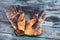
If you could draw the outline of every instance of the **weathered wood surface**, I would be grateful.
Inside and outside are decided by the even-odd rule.
[[[9,4],[11,3],[8,1],[9,2],[3,1],[1,2],[0,3],[0,40],[60,40],[60,26],[60,21],[56,23],[58,23],[59,25],[59,26],[53,25],[54,24],[57,22],[50,22],[49,23],[48,25],[47,21],[45,25],[44,23],[42,28],[43,30],[43,34],[37,37],[31,37],[23,36],[19,36],[19,37],[15,35],[14,31],[11,27],[11,26],[6,17],[6,10],[7,10],[9,6],[14,4],[15,5],[14,3]],[[41,6],[40,7],[41,9],[46,11],[46,17],[51,16],[56,16],[60,18],[60,15],[59,10],[60,12],[59,6],[60,8],[59,4],[59,0],[58,1],[55,5],[53,4],[52,3],[51,5],[46,3],[51,3],[49,2],[45,3],[47,4],[40,4]],[[57,9],[58,10],[54,10],[54,9],[53,10],[51,9],[50,11],[50,8],[53,8]],[[16,3],[17,5],[19,4],[17,3]],[[43,8],[41,7],[44,6]],[[49,9],[48,11],[47,9],[48,9]],[[7,5],[7,3],[8,3],[8,4]],[[39,4],[38,3],[38,5],[39,5]],[[33,6],[33,5],[32,4],[32,6]]]

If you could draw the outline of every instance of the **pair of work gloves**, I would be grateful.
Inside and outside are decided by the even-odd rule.
[[[6,15],[8,19],[11,24],[13,29],[14,29],[16,34],[19,36],[23,35],[36,36],[42,34],[42,27],[41,29],[42,25],[42,24],[45,19],[45,11],[41,10],[35,9],[32,10],[30,14],[29,12],[28,20],[26,20],[26,15],[24,14],[27,14],[23,12],[21,8],[21,6],[17,5],[15,6],[13,6],[9,7],[6,13]]]

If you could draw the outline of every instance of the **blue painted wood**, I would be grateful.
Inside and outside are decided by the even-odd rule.
[[[33,37],[21,36],[16,36],[13,29],[12,30],[11,26],[8,21],[6,17],[6,13],[5,15],[6,11],[10,5],[16,5],[20,4],[22,3],[20,3],[16,1],[10,1],[12,0],[8,1],[10,0],[6,1],[8,0],[4,1],[0,0],[1,1],[0,4],[0,40],[60,40],[60,22],[57,22],[58,25],[53,25],[56,23],[54,22],[46,22],[44,25],[44,22],[42,27],[43,31],[43,34],[37,37]],[[29,1],[28,4],[25,3],[25,6],[28,5],[32,6],[36,5],[37,4],[38,7],[39,5],[41,10],[45,10],[46,14],[46,17],[51,16],[56,16],[60,18],[60,12],[59,14],[60,8],[60,0],[52,0],[54,1],[50,0],[47,0],[39,3],[40,2],[36,1],[37,3],[34,3],[34,5],[30,4],[29,5]],[[48,9],[58,9],[56,10],[46,10]],[[31,3],[34,2],[33,0]],[[24,4],[24,3],[22,4],[23,6]]]

